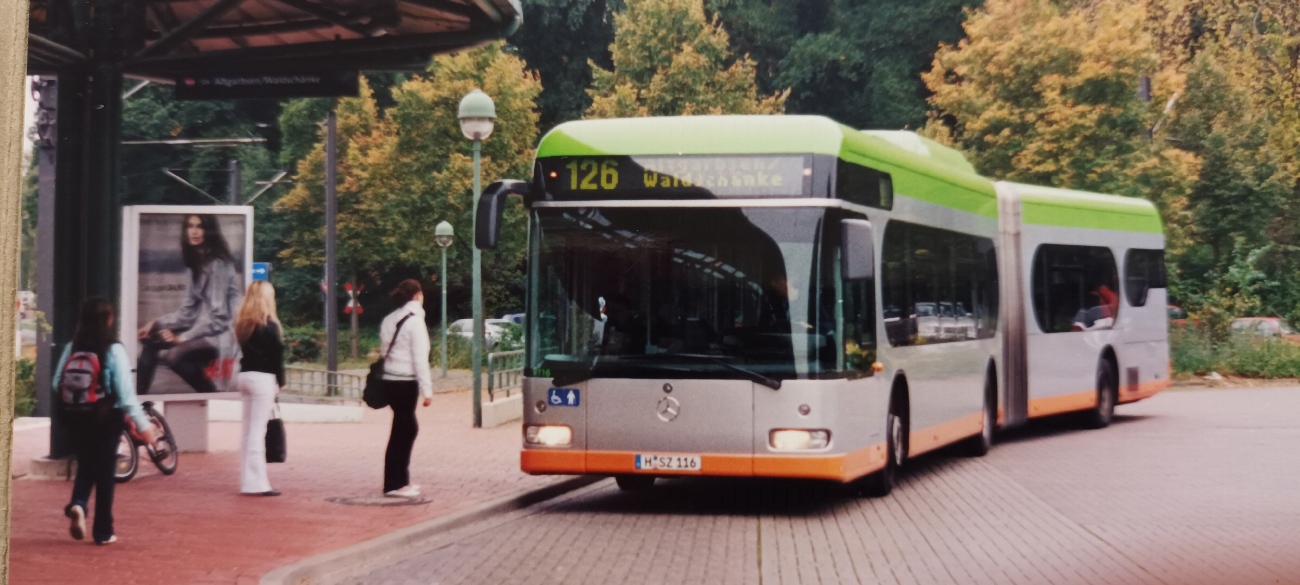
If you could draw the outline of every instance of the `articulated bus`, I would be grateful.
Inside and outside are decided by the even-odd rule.
[[[559,125],[539,142],[533,180],[494,182],[478,201],[476,246],[494,247],[507,196],[522,195],[529,218],[528,270],[522,470],[530,474],[613,474],[622,489],[646,489],[659,477],[688,475],[811,478],[848,483],[864,494],[885,495],[906,459],[953,443],[974,457],[989,450],[995,432],[1040,416],[1079,411],[1097,428],[1109,424],[1115,405],[1147,398],[1169,384],[1163,232],[1157,210],[1143,200],[993,181],[980,176],[959,152],[907,131],[856,131],[821,116],[704,116],[580,121]]]

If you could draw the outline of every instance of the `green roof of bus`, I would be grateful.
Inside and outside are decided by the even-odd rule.
[[[1159,212],[1151,202],[1142,198],[1115,196],[1030,185],[1013,183],[1022,198],[1022,223],[1063,227],[1076,227],[1159,234],[1163,232]]]
[[[957,151],[933,152],[946,148],[930,141],[935,151],[901,147],[889,139],[858,131],[821,116],[774,115],[770,116],[704,116],[629,118],[574,121],[559,125],[542,138],[537,153],[538,158],[563,156],[714,154],[824,154],[872,167],[891,174],[897,192],[917,199],[990,217],[996,217],[995,192],[990,182],[974,173],[969,163],[953,164],[953,155],[960,156]],[[932,152],[930,157],[918,152]]]
[[[978,175],[960,152],[913,133],[901,131],[858,131],[821,116],[791,115],[765,116],[701,116],[630,118],[573,121],[559,125],[543,137],[536,152],[539,158],[561,156],[715,154],[787,154],[804,153],[829,155],[891,173],[897,194],[987,217],[997,217],[996,195],[991,180]],[[1146,200],[1016,184],[1023,200],[1023,222],[1031,224],[1162,233],[1160,218],[1153,205]]]

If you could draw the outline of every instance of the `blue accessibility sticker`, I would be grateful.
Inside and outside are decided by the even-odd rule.
[[[549,388],[547,402],[552,406],[576,407],[580,406],[580,390],[573,388]]]

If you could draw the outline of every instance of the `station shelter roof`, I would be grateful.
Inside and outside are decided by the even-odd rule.
[[[135,0],[113,3],[90,0],[31,0],[29,35],[29,73],[55,73],[91,60],[104,61],[103,52],[117,52],[116,62],[129,77],[166,79],[200,73],[293,73],[312,70],[423,69],[432,55],[460,50],[510,35],[520,24],[522,13],[518,0]],[[105,18],[114,32],[109,45],[104,45]],[[111,17],[100,13],[116,9],[122,12]]]

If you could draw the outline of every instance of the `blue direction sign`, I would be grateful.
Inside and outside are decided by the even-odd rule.
[[[580,406],[580,390],[572,388],[550,388],[548,392],[548,402],[551,406],[576,407]]]
[[[270,263],[264,262],[254,262],[252,265],[252,280],[258,280],[265,281],[269,280]]]

